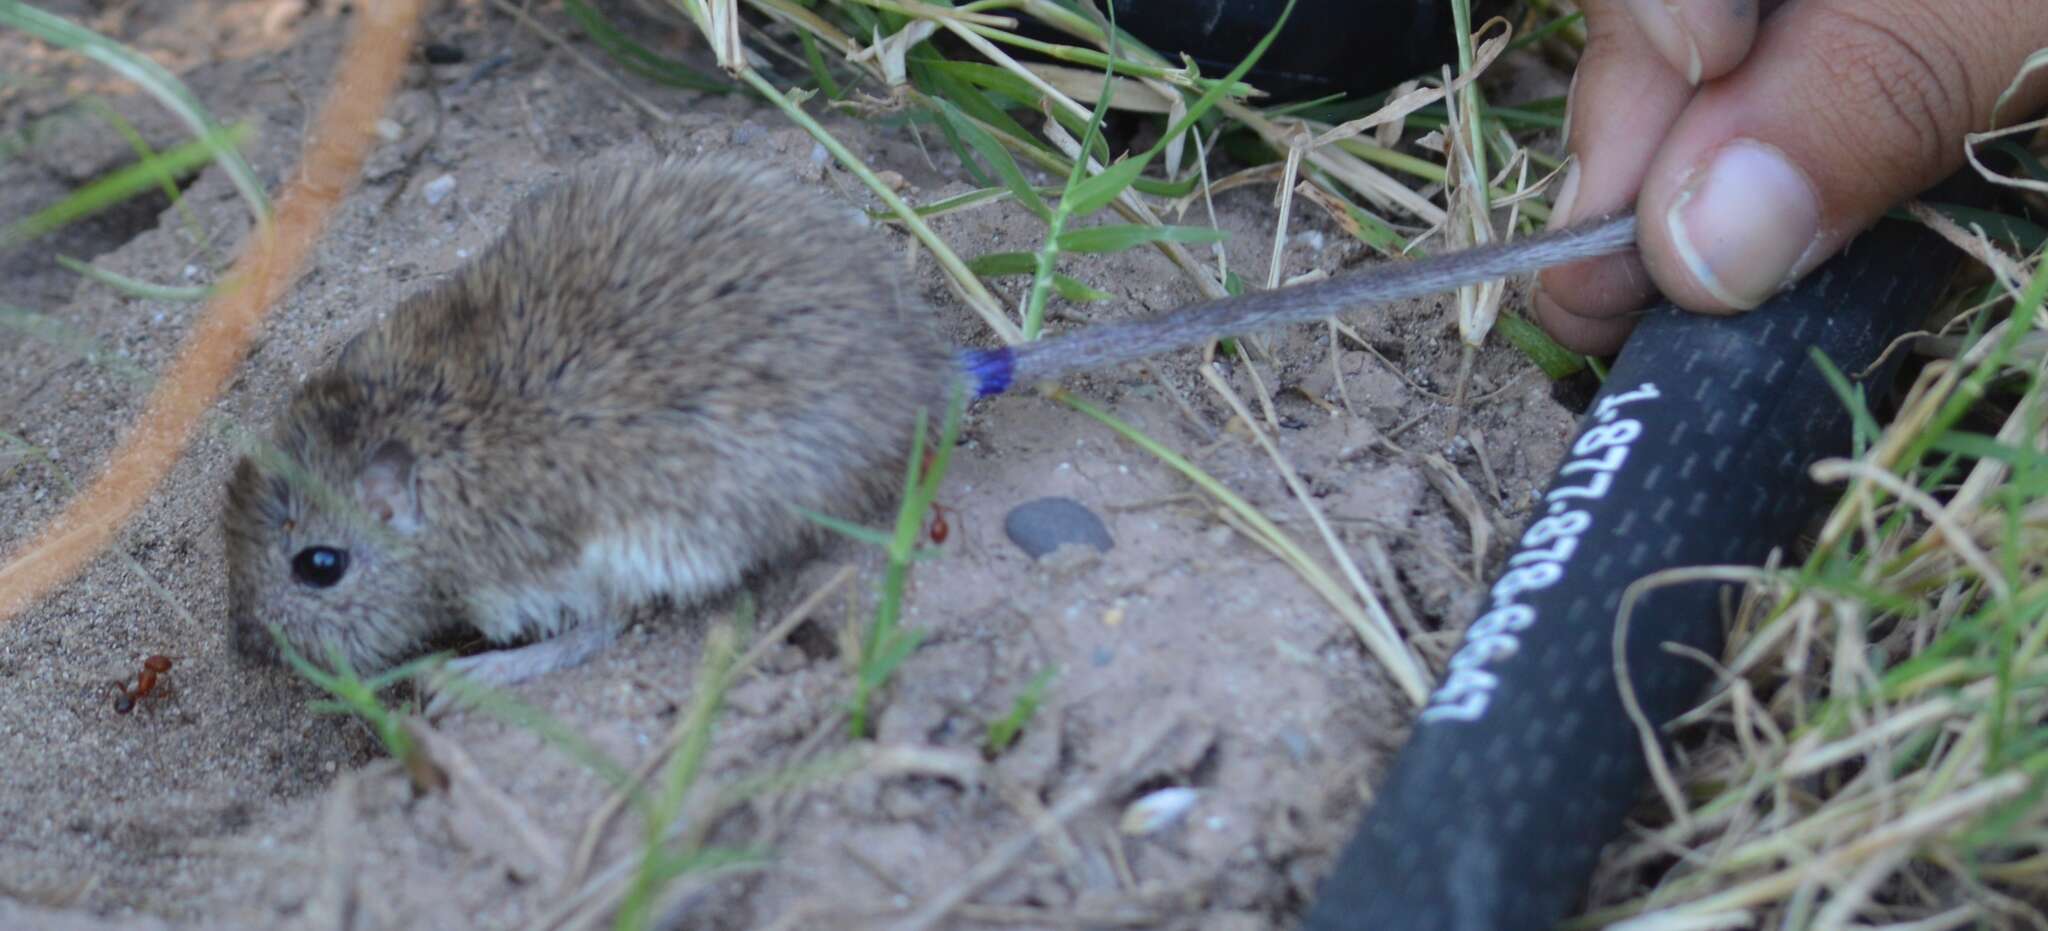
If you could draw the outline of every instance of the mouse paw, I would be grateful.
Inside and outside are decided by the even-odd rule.
[[[456,708],[472,705],[476,696],[489,690],[514,685],[554,671],[579,665],[601,652],[616,639],[619,629],[615,624],[581,624],[557,635],[522,647],[490,651],[449,661],[424,684],[432,696],[426,708],[427,718],[434,719]]]

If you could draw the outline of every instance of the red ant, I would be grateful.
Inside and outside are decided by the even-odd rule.
[[[118,714],[126,714],[132,711],[138,701],[152,693],[156,688],[159,676],[169,673],[173,661],[167,656],[153,655],[142,660],[142,667],[132,687],[120,682],[115,683],[114,711]]]
[[[928,529],[928,538],[932,544],[944,544],[950,534],[950,526],[947,515],[952,509],[934,501],[931,505],[933,514]],[[924,454],[922,467],[919,473],[923,476],[929,476],[935,457],[935,450],[927,449]]]

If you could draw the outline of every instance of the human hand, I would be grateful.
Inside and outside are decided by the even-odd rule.
[[[1997,113],[1992,112],[2029,54],[2048,47],[2048,1],[2023,0],[1791,0],[1759,23],[1758,0],[1579,0],[1587,16],[1588,44],[1573,84],[1568,121],[1574,163],[1562,181],[1551,223],[1559,225],[1634,206],[1641,221],[1639,252],[1551,269],[1541,277],[1537,317],[1559,342],[1582,353],[1615,351],[1632,325],[1628,315],[1659,293],[1690,310],[1720,313],[1751,309],[1829,257],[1887,210],[1945,178],[1963,163],[1963,135],[2025,118],[2048,102],[2048,74],[2037,74]]]

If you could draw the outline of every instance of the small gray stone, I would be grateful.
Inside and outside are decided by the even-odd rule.
[[[1018,505],[1009,512],[1005,521],[1005,531],[1010,540],[1035,559],[1043,557],[1065,544],[1083,544],[1105,552],[1114,546],[1113,540],[1100,518],[1079,502],[1066,497],[1046,497]]]
[[[426,202],[431,206],[437,206],[450,194],[454,191],[457,183],[456,178],[450,174],[444,174],[428,182],[422,189],[422,194]]]

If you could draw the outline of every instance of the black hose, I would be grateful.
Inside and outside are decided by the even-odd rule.
[[[1809,354],[1815,348],[1852,377],[1865,371],[1929,306],[1954,269],[1958,254],[1917,224],[1888,219],[1791,291],[1746,316],[1708,318],[1661,306],[1640,322],[1597,396],[1518,549],[1503,565],[1488,602],[1381,788],[1360,832],[1344,850],[1305,921],[1308,931],[1548,928],[1579,901],[1597,859],[1647,784],[1646,748],[1625,710],[1615,671],[1617,607],[1629,584],[1667,567],[1760,563],[1804,526],[1823,492],[1805,474],[1810,463],[1848,450],[1851,417]],[[1700,700],[1710,674],[1700,662],[1666,649],[1674,642],[1719,658],[1728,585],[1694,582],[1656,590],[1636,600],[1622,653],[1634,694],[1648,720],[1661,726]],[[1879,390],[1892,379],[1886,366],[1867,378]]]

